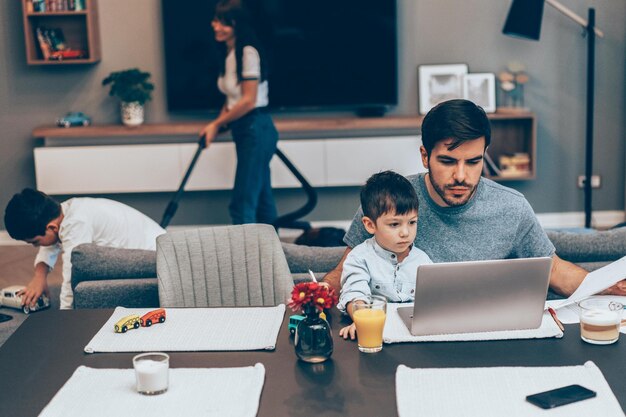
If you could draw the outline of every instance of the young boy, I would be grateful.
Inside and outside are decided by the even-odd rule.
[[[353,306],[371,295],[381,295],[391,302],[406,302],[414,300],[415,282],[415,274],[418,265],[432,263],[428,255],[413,245],[417,230],[418,200],[414,188],[406,178],[392,171],[386,171],[370,176],[360,193],[361,205],[364,214],[362,221],[366,231],[374,236],[355,247],[349,254],[344,263],[341,281],[342,286],[338,306],[341,312],[347,312],[352,318]],[[356,327],[352,324],[341,329],[339,335],[345,338],[355,339]]]
[[[35,271],[32,280],[21,293],[23,305],[34,305],[41,294],[49,295],[47,280],[48,272],[54,267],[59,253],[63,252],[63,280],[60,296],[60,309],[70,309],[73,305],[73,294],[71,286],[71,253],[73,248],[84,243],[94,243],[98,245],[120,248],[156,250],[156,237],[166,232],[158,224],[138,211],[121,203],[106,199],[94,198],[72,198],[60,204],[44,193],[31,189],[24,189],[21,193],[15,194],[6,207],[4,220],[7,231],[13,239],[22,240],[40,249],[35,260]]]

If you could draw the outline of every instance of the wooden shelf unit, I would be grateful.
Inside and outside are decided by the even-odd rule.
[[[528,174],[520,174],[512,176],[484,175],[488,178],[499,181],[531,180],[536,178],[536,118],[534,114],[530,112],[513,112],[499,113],[495,113],[490,115],[489,114],[492,128],[492,137],[490,145],[487,152],[497,166],[502,155],[510,155],[518,153],[527,153],[530,159]]]
[[[27,65],[64,65],[91,64],[99,62],[101,58],[100,36],[99,32],[97,0],[84,0],[86,9],[77,11],[51,11],[39,12],[31,11],[31,0],[22,0],[23,20]],[[35,30],[39,27],[61,29],[68,47],[74,50],[82,50],[86,52],[85,57],[76,59],[66,59],[60,60],[44,59]]]

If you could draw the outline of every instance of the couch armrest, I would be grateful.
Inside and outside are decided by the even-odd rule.
[[[72,288],[75,289],[80,282],[87,281],[132,278],[156,278],[156,251],[133,249],[124,249],[100,246],[93,244],[82,244],[73,249],[71,257],[72,261]]]
[[[554,245],[556,249],[556,254],[563,259],[572,262],[577,263],[608,262],[617,260],[626,255],[626,227],[616,229],[589,233],[575,233],[567,232],[547,231],[547,235]]]

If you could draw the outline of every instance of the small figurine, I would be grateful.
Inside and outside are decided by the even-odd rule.
[[[505,99],[511,107],[521,110],[525,110],[524,97],[524,85],[529,82],[529,77],[525,70],[525,66],[521,63],[517,62],[512,62],[507,65],[507,70],[500,72],[498,78]]]
[[[33,307],[26,305],[22,307],[22,297],[17,295],[17,293],[25,288],[25,286],[17,285],[12,285],[14,286],[7,287],[1,290],[0,295],[0,306],[8,307],[21,310],[26,314],[51,307],[50,306],[49,298],[44,294],[41,295]]]
[[[120,319],[114,326],[114,331],[117,333],[124,333],[130,329],[136,329],[140,327],[140,323],[141,319],[139,315],[135,314],[131,314],[133,315],[126,316]]]
[[[160,308],[149,312],[145,314],[141,317],[140,322],[141,326],[146,327],[150,327],[154,323],[163,323],[166,319],[166,312],[164,308]]]
[[[83,113],[81,112],[69,112],[64,116],[57,119],[56,122],[57,126],[67,128],[77,126],[89,126],[91,123],[91,118]]]

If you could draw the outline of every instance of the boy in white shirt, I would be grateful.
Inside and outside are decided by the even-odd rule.
[[[407,179],[391,170],[372,175],[367,181],[360,194],[361,204],[364,215],[362,219],[365,228],[373,237],[356,246],[348,255],[344,263],[341,281],[342,288],[338,305],[339,310],[352,316],[354,304],[361,302],[371,295],[381,295],[391,302],[408,302],[414,300],[416,270],[418,265],[432,263],[427,254],[413,245],[417,230],[418,200],[415,190]],[[356,328],[354,323],[341,329],[339,334],[346,339],[356,337]]]
[[[34,305],[43,292],[49,296],[47,276],[56,263],[59,253],[63,253],[63,280],[60,296],[60,309],[70,309],[73,305],[73,294],[71,286],[71,253],[74,247],[84,243],[93,243],[99,245],[119,248],[156,250],[156,237],[166,232],[157,223],[133,208],[112,200],[97,198],[72,198],[60,204],[44,193],[31,189],[24,189],[21,193],[15,194],[6,207],[4,219],[6,229],[12,238],[25,241],[40,249],[36,258],[34,275],[27,287],[18,294],[22,296],[23,305]]]

